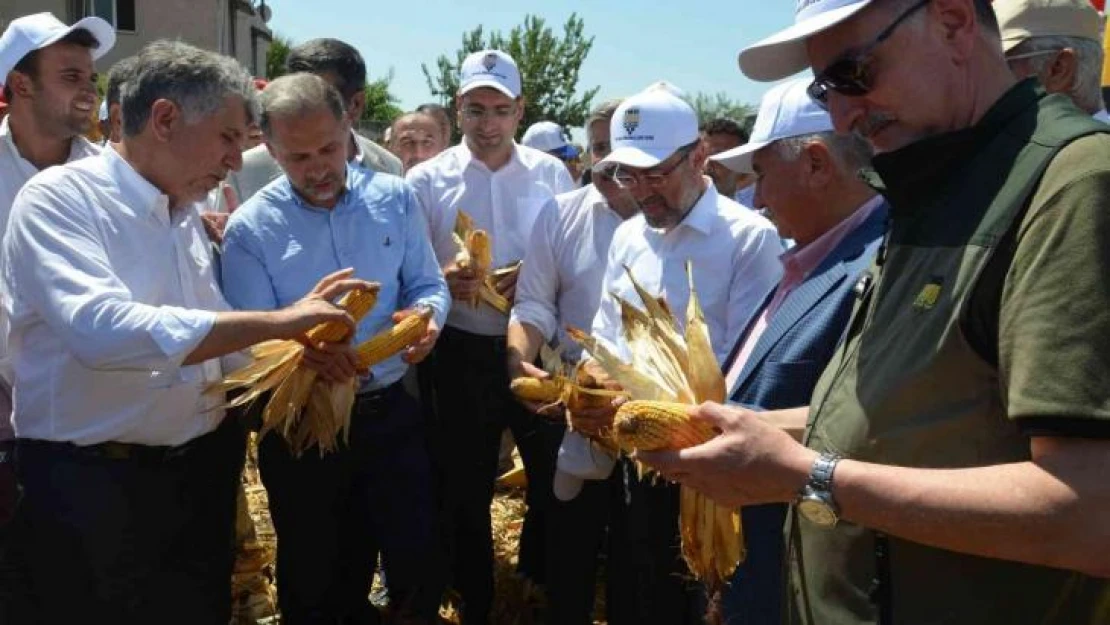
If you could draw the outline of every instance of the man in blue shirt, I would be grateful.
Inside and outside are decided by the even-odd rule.
[[[449,310],[450,295],[428,238],[423,214],[409,186],[400,178],[347,165],[346,147],[350,132],[339,93],[316,75],[301,73],[278,78],[263,91],[261,124],[268,148],[286,174],[262,189],[232,216],[226,232],[222,262],[226,299],[235,307],[261,309],[280,307],[323,275],[351,266],[358,277],[382,284],[378,302],[359,324],[355,342],[364,341],[420,306],[435,312],[426,337],[408,350],[375,366],[362,378],[351,420],[349,445],[323,456],[313,450],[294,458],[281,435],[270,433],[260,441],[259,463],[278,537],[279,601],[285,623],[376,622],[367,597],[379,545],[390,572],[390,594],[406,622],[431,623],[438,605],[434,578],[436,553],[430,466],[416,402],[401,390],[400,381],[408,366],[422,360],[430,351]],[[354,351],[349,345],[330,346],[313,365],[331,380],[344,381],[356,375]]]

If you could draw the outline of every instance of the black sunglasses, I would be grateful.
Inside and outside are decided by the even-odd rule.
[[[916,12],[926,6],[930,0],[921,0],[906,10],[886,28],[869,44],[855,52],[845,55],[834,61],[818,74],[807,89],[808,95],[823,106],[827,104],[828,92],[833,91],[848,96],[863,96],[873,89],[872,56],[873,51],[892,35],[900,25]]]

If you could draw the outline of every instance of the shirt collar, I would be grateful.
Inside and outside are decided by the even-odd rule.
[[[115,149],[110,148],[102,151],[102,155],[110,177],[117,181],[122,193],[129,202],[133,200],[132,208],[146,215],[156,213],[169,218],[169,203],[168,196],[163,193],[153,184],[136,171],[133,166],[122,157]]]
[[[796,246],[779,256],[788,274],[799,275],[803,278],[816,269],[841,242],[883,204],[884,198],[880,195],[876,195],[859,207],[851,214],[833,227],[805,246]]]
[[[707,188],[679,225],[690,228],[704,235],[711,234],[718,215],[718,202],[719,196],[710,178],[703,177]]]
[[[285,191],[292,202],[298,207],[308,211],[325,214],[338,212],[345,205],[347,197],[354,182],[353,177],[358,174],[359,168],[349,162],[346,167],[346,174],[345,183],[338,202],[334,207],[330,209],[316,206],[305,200],[293,187],[287,175],[282,175],[282,184]]]
[[[351,139],[356,147],[356,151],[353,157],[348,161],[351,163],[356,163],[365,165],[366,154],[360,141],[357,133],[352,128],[351,133]]]
[[[475,158],[465,138],[465,136],[458,146],[458,154],[460,169],[464,171],[470,166],[473,165],[490,174],[494,174],[506,171],[514,165],[525,166],[521,158],[518,144],[514,141],[511,155],[509,161],[501,168],[495,172],[491,170],[481,161]]]

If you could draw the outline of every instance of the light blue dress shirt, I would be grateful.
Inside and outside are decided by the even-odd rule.
[[[222,259],[223,285],[226,299],[236,309],[263,310],[282,308],[302,299],[324,275],[352,266],[355,277],[382,284],[377,303],[358,325],[356,344],[391,326],[393,312],[422,305],[433,309],[436,323],[442,328],[450,306],[450,295],[427,233],[424,215],[409,185],[400,178],[348,166],[346,191],[332,210],[312,206],[296,193],[284,175],[265,187],[233,213],[226,228]],[[381,389],[401,379],[407,367],[399,354],[373,367],[371,380],[360,389],[364,392]]]

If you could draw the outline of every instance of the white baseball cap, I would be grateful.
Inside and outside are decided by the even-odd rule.
[[[574,146],[569,144],[561,126],[554,122],[542,121],[534,124],[528,128],[521,139],[521,143],[528,147],[552,154],[564,159],[573,159],[578,155],[578,151]]]
[[[595,170],[614,164],[637,168],[648,168],[656,166],[681,148],[695,142],[699,137],[697,114],[689,104],[675,94],[675,88],[668,83],[656,83],[652,87],[624,100],[616,110],[610,123],[612,151],[607,157],[594,166]]]
[[[1003,51],[1008,52],[1026,40],[1035,37],[1061,36],[1086,39],[1101,42],[1105,19],[1094,7],[1089,0],[997,0],[992,3],[999,25]]]
[[[830,115],[807,94],[810,79],[795,79],[772,88],[764,96],[748,143],[709,157],[736,172],[752,173],[752,157],[755,152],[781,139],[832,131],[834,127]]]
[[[566,431],[558,451],[556,469],[553,482],[553,492],[560,501],[570,501],[578,495],[585,480],[604,480],[610,475],[616,462],[615,458],[603,450],[596,444],[574,431]]]
[[[739,53],[740,70],[749,78],[759,81],[775,81],[792,75],[810,67],[805,46],[806,39],[832,27],[849,18],[870,4],[874,0],[797,0],[794,25],[748,47]]]
[[[487,87],[493,88],[514,99],[518,98],[521,94],[522,89],[520,72],[514,60],[507,54],[498,50],[482,50],[466,57],[461,65],[459,79],[460,83],[458,95],[464,95],[476,88]]]
[[[108,22],[96,16],[83,18],[71,26],[67,26],[48,11],[21,17],[11,21],[0,37],[0,82],[6,81],[7,75],[27,54],[56,43],[75,30],[84,29],[90,32],[99,44],[91,50],[94,62],[105,54],[115,45],[116,37],[115,30]]]

